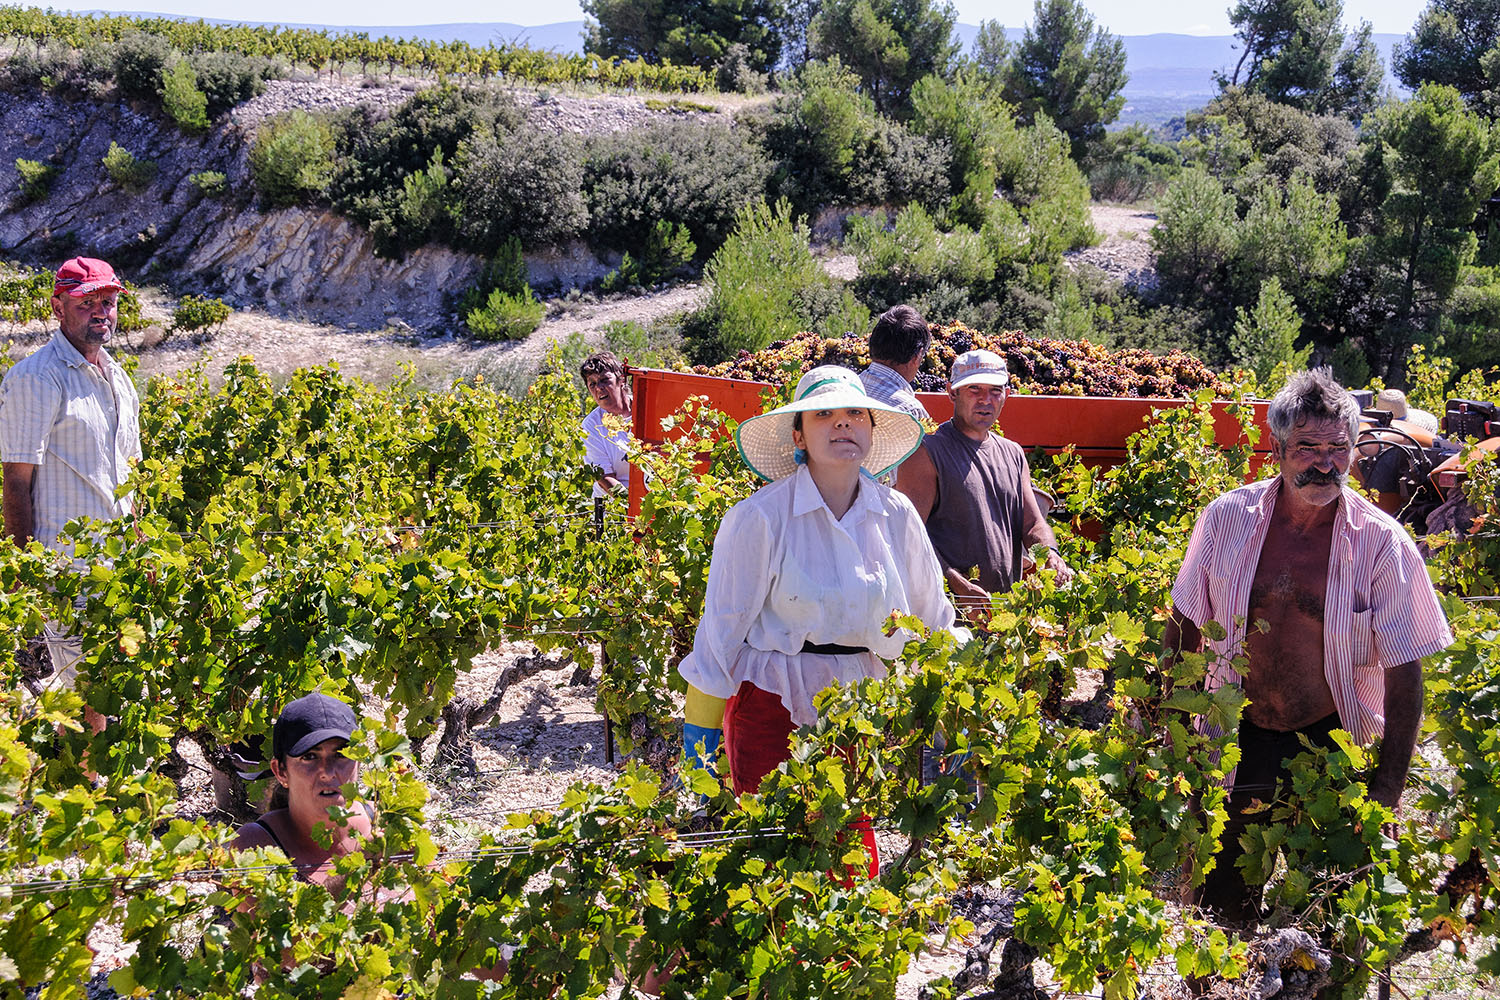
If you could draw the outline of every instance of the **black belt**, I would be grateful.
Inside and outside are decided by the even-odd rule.
[[[849,646],[831,643],[814,643],[810,641],[805,641],[800,652],[828,655],[846,655],[868,653],[869,649],[865,647]]]

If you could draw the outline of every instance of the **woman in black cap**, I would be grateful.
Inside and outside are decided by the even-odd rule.
[[[329,809],[346,805],[341,787],[355,780],[358,765],[342,753],[356,726],[355,714],[347,704],[319,692],[295,700],[285,707],[273,729],[271,770],[278,786],[272,797],[272,808],[252,822],[241,827],[231,846],[237,850],[273,847],[283,850],[303,880],[324,885],[333,861],[359,849],[360,841],[371,834],[371,815],[361,810],[341,822],[331,818]],[[318,827],[330,830],[334,836],[330,847],[321,846]]]

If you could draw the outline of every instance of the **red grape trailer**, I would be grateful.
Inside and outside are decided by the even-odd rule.
[[[1143,427],[1153,411],[1186,405],[1188,400],[1167,398],[1013,395],[1006,403],[997,426],[1005,436],[1028,449],[1039,448],[1052,455],[1071,445],[1089,466],[1108,467],[1125,461],[1127,439]],[[690,396],[705,396],[712,406],[738,421],[762,412],[764,395],[777,389],[771,383],[728,379],[688,373],[633,368],[633,436],[648,446],[666,441],[662,420],[676,413]],[[1228,411],[1228,401],[1214,402],[1217,441],[1223,448],[1244,442],[1239,421]],[[1270,458],[1270,434],[1266,424],[1266,401],[1254,401],[1254,424],[1262,430],[1251,462],[1254,470]],[[952,404],[946,393],[917,393],[918,399],[937,423],[951,418]],[[632,477],[631,514],[638,513],[643,488],[637,477]]]

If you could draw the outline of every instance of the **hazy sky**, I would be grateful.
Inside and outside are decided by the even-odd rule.
[[[228,0],[53,0],[50,5],[67,10],[148,10],[161,13],[299,23],[377,25],[406,25],[463,22],[507,22],[534,25],[581,19],[584,15],[576,0],[432,0],[415,5],[408,0],[263,0],[253,5]],[[1101,25],[1118,34],[1173,32],[1199,34],[1230,34],[1226,3],[1198,0],[1085,0]],[[1377,33],[1408,33],[1419,12],[1426,6],[1425,0],[1346,0],[1344,7],[1346,24],[1369,20]],[[1031,0],[954,0],[961,22],[973,24],[991,18],[1009,27],[1020,27],[1032,16]]]

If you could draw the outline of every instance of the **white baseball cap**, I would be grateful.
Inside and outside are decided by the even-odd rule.
[[[982,349],[974,349],[959,355],[953,363],[949,379],[950,388],[957,389],[967,384],[978,384],[998,386],[1007,386],[1009,381],[1008,370],[1005,360],[996,353]]]

